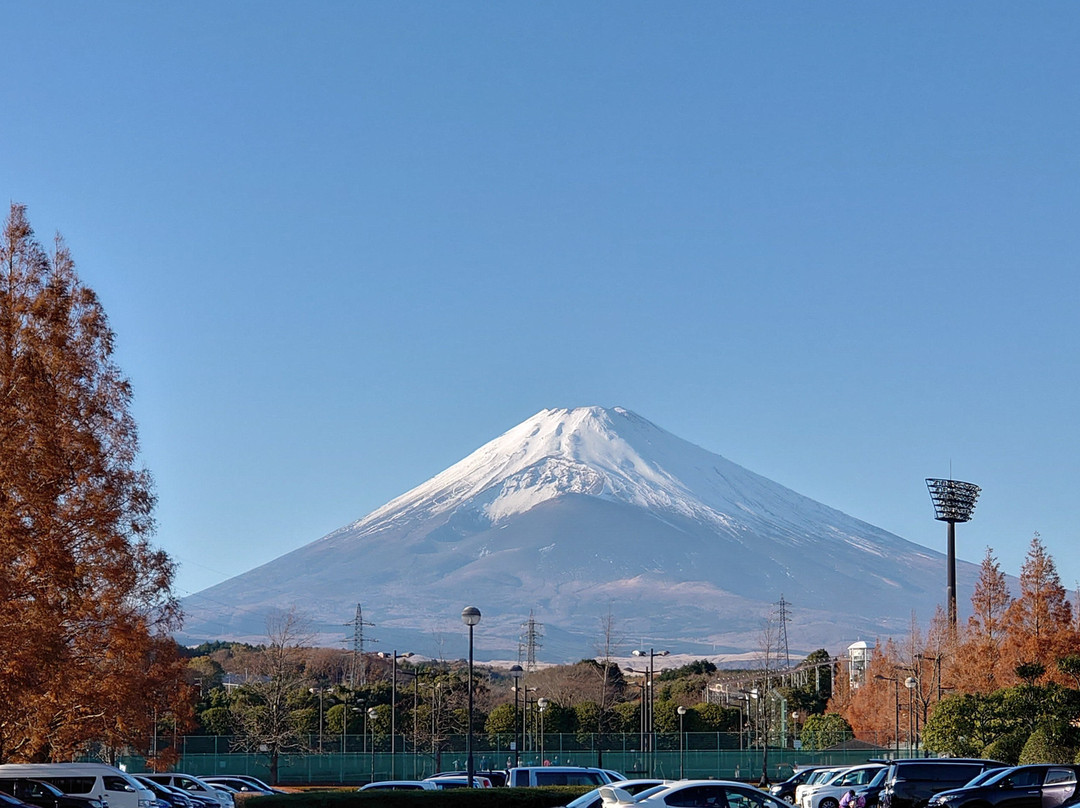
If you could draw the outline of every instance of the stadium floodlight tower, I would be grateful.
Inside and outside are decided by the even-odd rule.
[[[926,483],[936,511],[935,520],[947,522],[948,526],[947,551],[947,599],[948,619],[950,627],[955,629],[957,616],[956,591],[955,523],[970,521],[981,488],[971,483],[947,479],[926,478]]]

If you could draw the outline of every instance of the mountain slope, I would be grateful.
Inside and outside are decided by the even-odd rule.
[[[261,637],[266,612],[294,605],[320,622],[324,632],[341,634],[358,601],[379,626],[370,633],[388,644],[437,656],[452,639],[456,656],[462,631],[457,617],[465,604],[477,605],[485,615],[476,642],[485,655],[515,656],[521,623],[532,610],[546,628],[545,659],[578,658],[592,653],[601,616],[611,611],[624,634],[691,653],[734,652],[755,649],[763,620],[782,594],[793,606],[787,635],[792,649],[834,648],[839,642],[907,632],[913,609],[926,621],[944,594],[944,556],[816,502],[669,433],[627,410],[592,408],[542,411],[426,482],[361,519],[280,558],[187,599],[187,637]],[[962,604],[978,573],[974,564],[957,564]]]

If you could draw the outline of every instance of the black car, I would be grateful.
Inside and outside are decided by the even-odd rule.
[[[888,769],[888,766],[883,766],[868,783],[863,786],[856,788],[856,798],[860,797],[864,800],[865,808],[878,808],[880,805],[880,799]]]
[[[886,774],[880,798],[882,808],[925,808],[932,797],[943,791],[957,788],[964,785],[987,769],[1005,767],[1002,762],[980,759],[958,758],[918,758],[891,761]]]
[[[800,768],[796,771],[787,779],[770,787],[769,792],[775,797],[790,803],[794,802],[796,786],[805,783],[812,773],[824,767],[819,766],[808,766]]]
[[[1076,793],[1079,767],[1072,765],[1042,764],[1031,764],[1002,769],[981,782],[937,794],[928,803],[933,808],[1056,808],[1072,798]]]
[[[194,802],[182,793],[178,793],[173,789],[162,785],[142,775],[133,775],[140,784],[151,791],[158,802],[163,804],[169,808],[194,808]]]
[[[0,778],[0,791],[37,808],[103,808],[102,801],[96,798],[65,794],[57,787],[47,782],[26,778]]]

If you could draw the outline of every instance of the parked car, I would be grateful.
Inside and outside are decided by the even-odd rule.
[[[774,784],[769,788],[770,792],[773,796],[794,804],[796,787],[806,782],[813,773],[825,767],[819,766],[804,766],[795,771],[789,778],[779,783]]]
[[[43,781],[26,778],[0,778],[0,791],[38,808],[103,808],[103,802],[98,798],[64,794],[58,787]]]
[[[801,806],[803,797],[805,794],[810,792],[818,786],[823,784],[829,779],[846,767],[831,766],[821,768],[815,771],[808,777],[806,781],[796,786],[795,791],[795,806]]]
[[[632,805],[636,808],[667,808],[671,806],[714,806],[718,808],[789,808],[788,804],[759,789],[733,781],[707,780],[684,780],[668,785],[657,786],[634,796],[614,785],[607,785],[600,787],[603,808]]]
[[[888,770],[888,766],[884,765],[875,774],[873,778],[865,785],[855,789],[857,798],[861,797],[864,802],[864,808],[879,808],[880,804],[880,796]]]
[[[390,781],[376,781],[365,785],[359,788],[358,791],[383,790],[437,790],[438,787],[432,782],[424,780],[394,780]]]
[[[182,773],[148,773],[143,776],[162,785],[174,787],[196,796],[213,799],[223,808],[234,808],[234,801],[232,795],[222,790],[216,789],[194,776]]]
[[[434,783],[438,789],[444,790],[469,787],[469,779],[467,775],[453,775],[441,777],[431,777],[425,778],[425,781]],[[473,775],[472,788],[492,788],[491,782],[488,778],[477,775]]]
[[[507,771],[503,770],[483,770],[474,772],[474,777],[482,776],[488,779],[493,787],[498,787],[505,786],[507,781]],[[437,777],[460,776],[466,776],[468,771],[460,770],[450,771],[439,772],[433,775],[429,779]]]
[[[839,808],[840,800],[844,793],[858,788],[868,784],[879,771],[885,768],[883,764],[877,763],[870,763],[844,769],[838,772],[808,793],[804,794],[802,799],[801,808]]]
[[[195,803],[185,795],[165,786],[148,779],[141,775],[133,775],[138,782],[142,785],[149,789],[154,795],[159,804],[166,806],[168,808],[194,808]]]
[[[233,774],[222,775],[222,777],[244,781],[249,783],[258,788],[270,793],[275,793],[280,794],[285,792],[270,785],[256,777],[249,775]],[[208,778],[203,777],[204,782],[208,782]]]
[[[0,808],[34,808],[34,807],[12,796],[2,792],[0,792]]]
[[[928,805],[934,808],[1056,808],[1076,795],[1079,767],[1074,765],[1040,764],[1030,764],[994,771],[983,781],[939,793],[930,799]]]
[[[609,784],[633,795],[638,795],[647,790],[656,787],[671,784],[672,781],[653,779],[636,779],[632,780],[624,780]],[[567,804],[564,808],[601,808],[602,800],[599,787],[590,791]]]
[[[1005,767],[1000,761],[962,758],[918,758],[890,761],[881,794],[881,808],[926,808],[929,800],[937,793],[962,786],[987,769]]]
[[[225,787],[240,793],[268,794],[275,793],[285,793],[277,789],[273,789],[268,786],[260,786],[248,779],[236,776],[202,776],[201,780],[215,788]]]
[[[512,787],[526,787],[566,785],[602,786],[620,778],[615,778],[605,770],[597,768],[562,766],[528,766],[509,769],[507,784]]]

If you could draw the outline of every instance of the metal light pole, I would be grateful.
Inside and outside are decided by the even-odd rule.
[[[414,655],[412,652],[408,652],[400,654],[395,650],[390,654],[381,651],[378,656],[384,659],[388,658],[392,658],[392,690],[391,713],[390,747],[391,763],[391,779],[396,779],[396,695],[397,661],[400,658],[408,658]]]
[[[914,692],[918,682],[916,678],[908,676],[904,681],[905,687],[909,689],[909,748],[914,742],[914,757],[918,757],[918,742],[912,729],[912,722],[914,714]],[[916,728],[915,732],[917,732],[917,723]]]
[[[658,656],[666,656],[671,652],[667,650],[657,651],[651,647],[647,653],[649,660],[647,677],[648,695],[647,720],[647,729],[650,765],[649,770],[651,775],[655,766],[655,703],[654,670],[654,659]],[[646,656],[646,651],[638,649],[632,650],[632,655],[642,657]]]
[[[467,787],[471,789],[474,785],[475,768],[473,746],[473,717],[474,709],[473,676],[474,652],[473,629],[481,621],[481,611],[475,607],[469,606],[462,610],[461,619],[469,628],[468,696],[467,764]]]
[[[899,739],[899,717],[900,713],[899,692],[899,686],[900,682],[898,677],[888,677],[881,675],[875,675],[876,679],[894,682],[895,708],[895,727],[894,731],[895,739],[895,755],[898,759],[900,746]]]
[[[549,703],[548,699],[542,697],[538,699],[537,704],[540,716],[540,749],[541,765],[546,765],[545,754],[544,719],[544,713]]]
[[[519,765],[520,761],[520,746],[518,742],[518,730],[517,726],[518,706],[518,698],[520,687],[520,681],[524,671],[520,665],[516,664],[510,668],[510,672],[515,682],[514,688],[515,700],[515,710],[514,714],[515,718],[514,743],[514,763],[515,767]],[[524,735],[524,724],[522,721],[522,739]]]
[[[679,717],[680,747],[680,780],[685,778],[685,744],[684,717],[687,711],[686,707],[680,705],[677,709]]]
[[[935,520],[948,522],[947,543],[947,581],[948,619],[950,628],[955,629],[957,616],[956,599],[956,576],[955,523],[970,521],[980,490],[979,486],[966,482],[952,480],[927,478],[926,483],[935,508]]]
[[[378,714],[376,708],[372,707],[366,711],[366,718],[371,720],[370,761],[370,781],[374,783],[375,771],[374,724]]]

